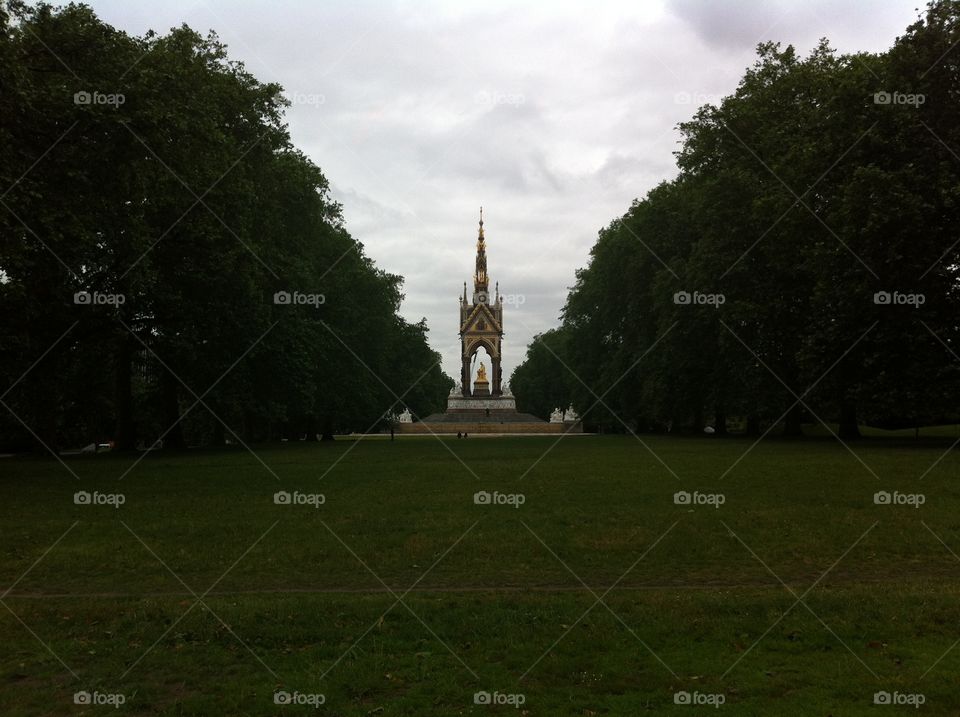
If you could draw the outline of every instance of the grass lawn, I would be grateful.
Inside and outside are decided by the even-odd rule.
[[[652,437],[557,437],[365,440],[241,449],[138,457],[114,455],[69,459],[0,459],[0,645],[0,714],[333,715],[537,715],[730,714],[863,715],[916,713],[957,715],[960,711],[960,461],[949,433],[917,441],[867,439],[850,447],[818,439],[795,442]],[[79,490],[102,502],[122,493],[123,505],[74,503]],[[905,705],[874,705],[878,691]],[[103,704],[74,705],[78,691]],[[481,691],[503,704],[474,704]],[[493,496],[489,505],[474,502],[478,490]],[[892,496],[888,504],[874,502],[878,490]],[[274,502],[278,490],[291,495],[290,503]],[[692,497],[677,504],[678,490]]]

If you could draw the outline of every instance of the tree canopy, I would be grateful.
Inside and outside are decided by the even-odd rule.
[[[6,447],[57,447],[113,440],[123,449],[163,439],[165,447],[325,435],[378,428],[384,416],[408,406],[415,415],[439,410],[452,384],[428,345],[426,322],[410,325],[399,316],[402,279],[377,267],[347,230],[323,172],[292,145],[284,119],[285,101],[280,85],[261,83],[231,58],[215,34],[204,37],[186,26],[134,38],[104,23],[84,4],[61,7],[0,2],[0,211],[0,374],[3,384],[0,442]]]
[[[935,1],[886,53],[837,54],[824,39],[806,58],[775,43],[762,44],[735,92],[716,106],[706,105],[681,127],[677,178],[660,184],[603,229],[565,304],[560,327],[536,339],[511,382],[519,400],[541,401],[542,391],[536,377],[564,365],[566,378],[555,385],[566,393],[549,399],[559,406],[571,400],[589,424],[609,431],[714,427],[722,433],[731,418],[753,433],[781,425],[787,433],[798,433],[803,420],[839,423],[841,437],[856,437],[858,423],[911,426],[957,418],[960,243],[957,238],[960,187],[960,52],[960,2]]]

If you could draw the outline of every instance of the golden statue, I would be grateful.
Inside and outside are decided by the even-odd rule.
[[[477,375],[476,381],[485,383],[487,382],[487,378],[485,366],[483,363],[480,363],[479,369]]]

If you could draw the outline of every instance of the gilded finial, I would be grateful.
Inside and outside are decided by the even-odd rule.
[[[485,241],[481,205],[480,212],[480,218],[477,242],[476,270],[474,274],[475,290],[475,296],[481,293],[484,297],[484,302],[488,286],[487,265],[485,246]]]

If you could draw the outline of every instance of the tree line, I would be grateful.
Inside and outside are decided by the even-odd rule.
[[[453,382],[440,370],[439,355],[428,347],[426,321],[411,325],[398,316],[403,278],[378,269],[346,228],[322,171],[293,146],[283,116],[288,103],[279,85],[260,82],[231,58],[214,33],[204,37],[186,26],[133,37],[103,22],[85,5],[56,8],[10,0],[0,3],[0,363],[0,448],[9,449],[70,446],[112,440],[120,449],[163,442],[166,447],[298,438],[375,429],[387,413],[408,407],[418,415],[440,409]]]
[[[603,430],[701,430],[709,425],[721,434],[734,425],[754,435],[780,428],[787,435],[800,433],[804,421],[838,424],[841,438],[858,437],[860,424],[902,428],[958,420],[960,292],[960,102],[960,2],[933,1],[886,53],[837,54],[824,39],[807,57],[774,43],[762,44],[734,93],[682,123],[677,178],[661,183],[600,232],[586,267],[578,271],[557,328],[537,337],[510,382],[523,408],[542,415],[572,401],[590,426]]]

